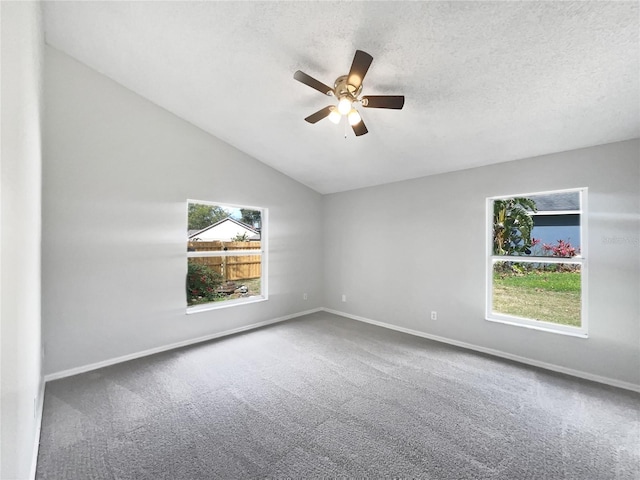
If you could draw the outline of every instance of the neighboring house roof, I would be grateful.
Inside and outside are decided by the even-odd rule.
[[[237,235],[246,234],[250,240],[260,240],[260,231],[231,217],[227,217],[203,229],[193,232],[189,231],[188,240],[217,240],[228,241]]]
[[[578,191],[574,191],[572,192],[564,192],[549,194],[534,195],[527,197],[535,200],[538,212],[567,211],[574,211],[580,209],[580,200]]]

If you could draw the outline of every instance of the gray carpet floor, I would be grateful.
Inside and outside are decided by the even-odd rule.
[[[316,478],[409,478],[432,479],[640,479],[640,395],[634,393],[533,368],[321,312],[264,328],[47,383],[37,473],[37,479],[175,479]]]

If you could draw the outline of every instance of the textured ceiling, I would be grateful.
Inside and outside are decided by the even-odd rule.
[[[44,8],[46,42],[195,125],[323,194],[638,137],[640,132],[639,2],[475,2],[46,2]],[[323,120],[313,126],[302,119],[332,102],[330,98],[292,79],[298,69],[329,85],[348,71],[356,48],[370,53],[375,58],[364,82],[363,95],[404,94],[406,99],[404,110],[360,109],[370,133],[356,139],[350,128]]]

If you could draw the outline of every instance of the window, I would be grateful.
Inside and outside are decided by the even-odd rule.
[[[187,313],[263,300],[267,299],[266,276],[266,230],[267,210],[254,207],[234,206],[196,200],[188,200],[187,224],[187,272],[186,289]]]
[[[487,202],[488,244],[487,279],[487,309],[486,316],[488,320],[583,337],[587,337],[586,298],[587,285],[586,266],[586,217],[585,213],[586,188],[560,191],[489,198]]]

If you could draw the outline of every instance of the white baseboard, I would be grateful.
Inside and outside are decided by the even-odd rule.
[[[272,324],[284,321],[323,310],[322,308],[316,308],[264,321],[241,327],[175,343],[138,352],[83,366],[57,372],[45,376],[45,382],[51,381],[83,373],[112,365],[178,348],[187,346],[246,331]]]
[[[313,309],[221,332],[163,346],[91,364],[46,375],[44,379],[46,382],[79,374],[112,365],[182,347],[215,339],[291,319],[316,312],[323,311],[366,323],[413,335],[506,359],[564,374],[640,393],[640,385],[552,364],[497,350],[423,332],[327,308],[320,307]],[[42,402],[44,398],[44,391],[40,396],[40,417],[42,412]]]
[[[36,405],[35,411],[36,425],[31,467],[30,472],[29,479],[35,480],[37,464],[40,442],[40,438],[42,423],[44,399],[45,387],[45,382],[43,378],[40,383]]]
[[[417,336],[444,343],[487,354],[507,359],[521,363],[545,369],[604,384],[640,393],[640,385],[597,375],[540,361],[508,353],[493,349],[475,345],[419,331],[398,326],[327,308],[322,308],[323,311],[359,321]]]

